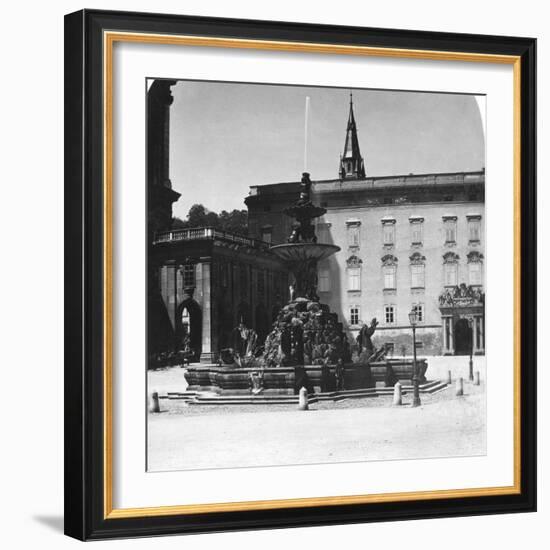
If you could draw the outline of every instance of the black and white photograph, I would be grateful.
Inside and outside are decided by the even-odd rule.
[[[210,469],[476,456],[486,455],[485,261],[485,97],[481,95],[392,90],[293,86],[235,82],[147,79],[147,471]]]
[[[69,550],[86,541],[107,541],[110,548],[227,550],[338,549],[343,545],[430,550],[515,550],[549,535],[550,486],[541,473],[550,450],[550,412],[540,379],[550,358],[544,337],[550,303],[543,270],[550,267],[549,165],[550,123],[543,124],[550,82],[550,30],[543,3],[529,0],[516,5],[466,0],[443,9],[436,0],[338,3],[238,0],[77,2],[43,3],[32,1],[6,4],[2,127],[5,135],[3,334],[2,540],[7,549]]]

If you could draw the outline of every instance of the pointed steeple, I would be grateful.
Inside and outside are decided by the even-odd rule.
[[[340,179],[356,179],[365,178],[365,171],[363,158],[361,157],[353,108],[353,100],[352,93],[350,93],[350,108],[345,141],[344,152],[340,160]]]

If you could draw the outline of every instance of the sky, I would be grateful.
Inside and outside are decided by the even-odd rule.
[[[482,120],[475,96],[433,93],[290,86],[241,83],[179,81],[172,89],[174,100],[171,108],[170,133],[170,177],[173,188],[182,195],[174,206],[174,215],[184,219],[193,203],[201,203],[213,211],[242,209],[250,186],[299,180],[304,169],[305,115],[306,96],[310,98],[308,123],[307,168],[313,181],[338,177],[339,157],[343,150],[349,110],[350,90],[352,93],[361,153],[364,159],[367,177],[419,173],[481,170],[484,166],[485,148]]]

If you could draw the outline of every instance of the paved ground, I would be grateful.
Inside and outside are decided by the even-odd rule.
[[[178,401],[161,400],[164,413],[149,415],[148,430],[149,470],[194,469],[358,461],[370,460],[482,455],[486,453],[486,430],[485,383],[477,387],[465,381],[465,396],[457,398],[452,387],[431,396],[423,395],[421,408],[409,408],[410,396],[405,396],[403,407],[392,407],[390,397],[371,398],[314,404],[309,411],[297,411],[295,405],[222,407],[197,406],[189,407]],[[182,391],[183,372],[180,368],[150,373],[150,388],[163,393],[167,391]],[[451,361],[458,358],[446,358],[444,364],[437,365],[443,373],[449,365],[462,369],[464,361]]]

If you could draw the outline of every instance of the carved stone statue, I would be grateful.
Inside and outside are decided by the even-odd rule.
[[[254,371],[249,374],[250,388],[252,393],[256,395],[263,391],[264,383],[264,371]]]
[[[242,321],[233,331],[233,347],[235,354],[239,357],[253,357],[256,353],[258,346],[258,336],[255,330],[248,328]]]
[[[289,301],[291,302],[295,300],[296,297],[295,288],[293,284],[289,285]]]
[[[360,355],[364,351],[369,356],[373,353],[374,349],[371,337],[372,337],[376,329],[378,322],[376,318],[372,318],[370,326],[364,323],[357,337],[358,350]]]

